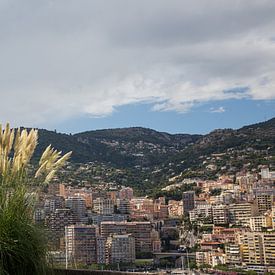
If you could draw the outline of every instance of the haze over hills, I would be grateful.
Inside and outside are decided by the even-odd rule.
[[[49,143],[62,152],[73,151],[71,162],[71,179],[80,183],[83,179],[86,183],[95,175],[88,169],[76,177],[74,166],[84,166],[90,163],[97,163],[98,166],[103,165],[113,172],[109,173],[102,172],[104,180],[130,185],[143,187],[150,190],[166,184],[169,178],[180,175],[184,177],[195,177],[212,178],[222,173],[235,172],[244,168],[255,169],[261,164],[275,165],[275,117],[267,121],[246,126],[236,130],[230,129],[217,129],[206,135],[172,134],[160,132],[150,129],[138,127],[89,131],[72,135],[62,134],[43,129],[39,130],[39,143],[36,154],[40,153]],[[213,154],[221,154],[218,159],[213,158]]]

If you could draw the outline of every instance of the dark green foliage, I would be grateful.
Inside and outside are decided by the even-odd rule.
[[[221,194],[222,190],[221,188],[215,188],[211,190],[210,191],[210,195],[213,196],[219,196]]]
[[[151,259],[153,256],[151,252],[139,252],[137,253],[136,254],[136,258],[139,259]]]
[[[79,166],[90,162],[107,165],[111,172],[101,171],[100,177],[103,177],[103,181],[132,186],[139,195],[152,194],[168,184],[169,178],[180,175],[179,181],[185,178],[216,179],[218,174],[232,174],[245,168],[244,164],[249,164],[248,169],[256,168],[260,165],[275,165],[275,147],[274,143],[275,129],[275,118],[265,122],[244,127],[237,130],[230,129],[216,130],[206,135],[173,135],[139,127],[129,128],[92,131],[71,135],[61,134],[45,130],[39,130],[39,143],[35,155],[39,156],[46,146],[50,143],[56,148],[65,152],[73,150],[72,160],[75,171]],[[212,154],[223,153],[222,157],[212,160],[217,167],[216,171],[207,170],[202,161],[213,158]],[[77,179],[89,181],[92,175],[83,173],[77,175]],[[112,171],[116,168],[121,169],[120,173]],[[64,174],[60,174],[61,179],[65,180]],[[176,194],[171,197],[178,198]]]
[[[32,204],[33,200],[31,196],[28,195],[24,187],[19,187],[6,199],[7,192],[1,189],[0,210],[0,274],[7,275],[26,275],[31,274],[35,275],[46,274],[47,270],[46,265],[46,241],[43,236],[42,231],[33,223],[32,216]]]
[[[186,191],[194,190],[195,191],[199,190],[196,186],[195,182],[194,184],[184,184],[179,188],[174,189],[170,191],[158,191],[156,190],[152,195],[153,198],[156,199],[160,197],[165,197],[167,201],[170,200],[182,200],[182,193]]]

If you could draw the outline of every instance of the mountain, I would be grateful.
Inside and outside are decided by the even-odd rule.
[[[273,119],[263,122],[243,127],[237,130],[229,129],[219,129],[215,130],[210,133],[199,138],[196,143],[175,155],[170,159],[168,159],[169,162],[173,162],[177,168],[173,168],[175,173],[180,173],[186,169],[190,169],[194,172],[193,175],[210,177],[209,176],[215,176],[220,173],[231,173],[244,169],[257,169],[258,165],[265,164],[275,166],[275,117]],[[214,165],[214,169],[207,169],[208,165]]]
[[[184,149],[186,145],[195,142],[202,136],[198,135],[178,134],[174,135],[140,127],[112,129],[92,131],[76,134],[75,136],[79,142],[92,147],[95,144],[99,143],[105,146],[106,151],[102,152],[102,160],[104,160],[112,163],[116,166],[125,166],[127,167],[135,165],[151,166],[160,162],[162,158],[172,155],[179,152]]]
[[[198,135],[179,134],[173,135],[166,133],[159,132],[149,129],[138,127],[132,127],[134,128],[111,129],[103,130],[89,131],[73,135],[62,134],[43,129],[39,130],[39,143],[36,154],[37,157],[46,148],[48,144],[52,144],[56,148],[64,152],[73,151],[72,160],[74,162],[83,163],[95,161],[110,163],[116,167],[130,167],[134,165],[145,164],[151,165],[152,163],[159,162],[159,157],[164,156],[171,155],[180,151],[188,144],[195,142],[202,136]]]
[[[243,127],[237,130],[229,129],[217,129],[206,135],[170,134],[145,128],[138,127],[89,131],[73,135],[62,134],[43,129],[39,129],[39,144],[35,154],[36,158],[45,148],[48,144],[52,144],[55,148],[64,152],[73,151],[70,168],[69,175],[65,180],[78,183],[85,182],[96,182],[101,180],[134,186],[149,191],[167,184],[168,180],[175,177],[179,180],[188,177],[214,178],[219,175],[225,173],[229,174],[244,169],[256,169],[261,164],[275,165],[275,118],[267,121]],[[81,173],[75,173],[76,169],[80,169]]]

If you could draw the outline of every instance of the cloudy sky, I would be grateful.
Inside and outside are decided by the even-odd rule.
[[[0,0],[0,90],[1,100],[0,117],[2,122],[10,121],[15,127],[20,125],[56,129],[63,132],[76,132],[92,129],[131,126],[143,126],[170,132],[204,133],[216,128],[239,127],[243,125],[264,120],[275,116],[275,0],[244,0],[240,1],[216,0],[188,0],[25,0]]]

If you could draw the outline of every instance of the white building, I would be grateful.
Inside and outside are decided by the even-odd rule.
[[[219,205],[213,205],[212,209],[213,217],[213,222],[215,225],[228,224],[229,222],[229,214],[228,207],[225,205],[221,204]]]

